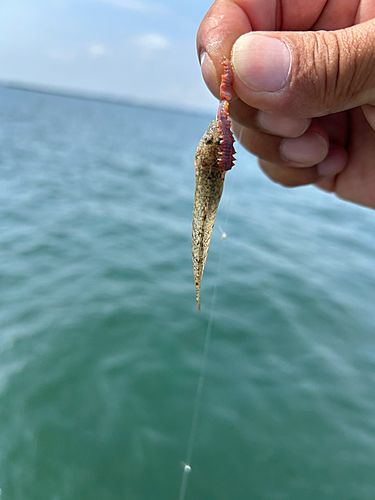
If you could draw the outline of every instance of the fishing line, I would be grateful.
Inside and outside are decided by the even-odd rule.
[[[216,306],[218,284],[222,266],[223,244],[220,244],[219,257],[217,267],[217,271],[211,299],[209,319],[207,325],[201,358],[201,362],[198,381],[194,401],[192,418],[187,446],[186,457],[183,463],[184,466],[178,500],[185,500],[188,482],[188,478],[192,469],[191,465],[194,447],[196,441],[203,389],[204,384],[206,377],[208,354],[212,336]],[[229,208],[231,200],[231,195],[233,184],[231,181],[228,187],[230,188],[227,199],[227,203],[225,207],[225,220],[224,227],[228,224]],[[221,242],[227,238],[227,235],[219,225],[218,227],[221,233]]]
[[[185,500],[188,477],[191,471],[191,463],[195,441],[196,441],[198,420],[201,404],[201,400],[204,383],[206,377],[206,373],[208,354],[212,334],[214,319],[214,315],[216,308],[216,301],[219,271],[221,270],[222,252],[222,245],[219,254],[218,272],[213,289],[211,301],[209,320],[207,326],[201,360],[201,364],[196,391],[194,399],[193,412],[187,447],[186,458],[184,462],[184,466],[179,497],[179,500]]]

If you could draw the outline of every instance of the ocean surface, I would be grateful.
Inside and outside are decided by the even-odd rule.
[[[290,190],[274,185],[259,172],[254,158],[240,150],[236,167],[229,171],[203,282],[201,315],[196,312],[191,264],[191,218],[194,183],[193,160],[195,147],[211,117],[0,89],[0,500],[178,500],[208,324],[213,321],[205,368],[186,494],[188,500],[373,500],[375,496],[375,212],[343,202],[312,187]]]

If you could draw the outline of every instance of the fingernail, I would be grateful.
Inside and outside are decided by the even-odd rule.
[[[200,56],[201,71],[204,80],[207,86],[214,94],[217,90],[218,86],[216,70],[213,62],[207,52],[203,52]]]
[[[327,155],[328,151],[328,144],[325,138],[314,132],[308,132],[301,137],[289,139],[285,139],[281,142],[280,149],[280,153],[283,158],[288,161],[309,165],[313,165],[323,161]]]
[[[260,127],[265,131],[269,133],[283,137],[300,137],[308,128],[311,121],[310,119],[305,119],[291,118],[287,116],[277,115],[277,114],[259,111],[257,115],[257,121]]]
[[[236,74],[242,82],[254,91],[273,92],[280,90],[284,87],[287,81],[291,64],[291,58],[289,50],[286,44],[282,41],[273,37],[249,33],[240,37],[234,44],[232,61]]]

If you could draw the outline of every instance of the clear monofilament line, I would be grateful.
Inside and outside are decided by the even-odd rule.
[[[217,292],[222,269],[223,242],[227,237],[225,230],[228,223],[232,198],[231,194],[233,190],[233,179],[231,179],[227,186],[227,202],[224,208],[224,230],[219,226],[217,226],[221,234],[221,243],[219,251],[219,257],[217,267],[217,272],[213,289],[210,307],[210,312],[205,335],[203,348],[201,356],[201,362],[198,381],[194,401],[192,417],[183,471],[178,500],[185,500],[187,489],[189,476],[192,470],[192,460],[194,447],[196,440],[201,402],[204,384],[206,377],[208,355],[211,341],[214,323],[216,308]]]
[[[204,345],[202,353],[200,372],[194,400],[193,412],[189,436],[188,440],[187,449],[179,496],[179,500],[185,500],[188,478],[191,471],[191,464],[194,446],[196,440],[198,419],[201,405],[201,401],[204,383],[206,377],[206,373],[208,354],[212,335],[218,283],[218,278],[216,280],[213,291],[211,303],[210,314],[205,335]],[[218,269],[220,271],[222,256],[222,247],[220,251]]]

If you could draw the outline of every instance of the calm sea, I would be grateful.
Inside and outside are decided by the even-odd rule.
[[[210,318],[213,323],[187,493],[188,500],[373,500],[375,496],[375,219],[373,211],[346,204],[311,187],[288,191],[271,183],[258,172],[255,159],[240,150],[236,167],[227,176],[225,190],[203,282],[201,315],[195,309],[190,249],[194,149],[210,118],[208,117],[0,89],[0,500],[177,500],[188,441],[204,340]],[[211,301],[216,286],[216,302]]]

